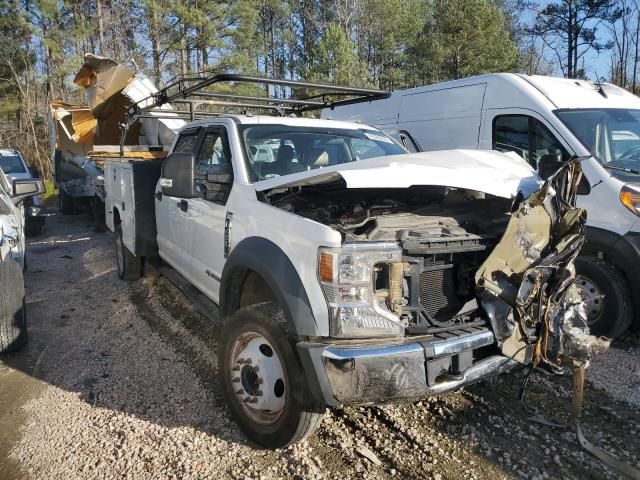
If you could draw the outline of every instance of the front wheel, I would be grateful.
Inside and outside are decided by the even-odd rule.
[[[611,338],[616,338],[623,334],[631,324],[633,319],[632,303],[628,284],[621,272],[605,261],[594,257],[580,256],[575,260],[576,272],[576,285],[586,303],[587,313],[587,322],[592,334],[605,336]]]
[[[131,281],[139,279],[141,277],[142,269],[141,260],[130,252],[124,244],[123,239],[123,234],[121,224],[117,224],[115,228],[116,256],[117,270],[119,279]]]
[[[240,309],[226,321],[222,331],[218,359],[219,368],[224,394],[233,416],[246,436],[257,444],[270,449],[280,448],[300,441],[312,433],[320,424],[324,415],[325,407],[316,401],[309,389],[301,365],[287,334],[286,323],[282,309],[272,301]]]

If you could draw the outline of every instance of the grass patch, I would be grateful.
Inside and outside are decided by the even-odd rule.
[[[40,197],[42,205],[49,208],[57,206],[58,201],[58,191],[55,187],[53,181],[49,180],[44,181],[45,192]]]

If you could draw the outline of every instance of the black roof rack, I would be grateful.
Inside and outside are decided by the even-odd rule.
[[[208,76],[186,77],[176,79],[151,96],[132,105],[128,110],[127,127],[140,118],[187,118],[192,121],[199,117],[206,117],[228,113],[202,112],[197,112],[199,105],[214,105],[227,108],[236,107],[240,110],[234,113],[243,113],[259,111],[270,111],[279,115],[295,114],[300,116],[303,112],[388,98],[391,93],[380,90],[348,87],[295,80],[288,80],[226,73]],[[246,95],[206,91],[207,87],[222,83],[262,85],[266,87],[264,95]],[[302,98],[280,98],[269,95],[269,86],[280,87],[291,93],[302,93]],[[160,108],[167,104],[188,104],[188,110],[169,110]]]

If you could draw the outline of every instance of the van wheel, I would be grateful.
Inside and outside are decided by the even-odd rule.
[[[320,424],[324,415],[325,406],[318,403],[308,387],[300,362],[287,333],[286,322],[281,308],[275,302],[267,302],[243,308],[227,319],[222,331],[218,363],[224,394],[233,416],[246,436],[257,444],[270,449],[280,448],[300,441],[312,433]]]
[[[0,262],[0,353],[4,353],[19,350],[26,344],[27,340],[26,307],[25,298],[24,281],[22,271],[17,262],[13,261]]]
[[[593,257],[581,256],[576,259],[575,263],[577,276],[575,285],[581,293],[582,298],[586,299],[587,315],[587,322],[592,334],[605,336],[611,338],[616,338],[622,335],[632,323],[633,317],[631,298],[628,284],[621,272],[605,261]]]
[[[116,258],[117,270],[119,278],[123,280],[132,281],[139,279],[141,276],[141,259],[132,254],[124,245],[121,224],[117,224],[115,228]]]

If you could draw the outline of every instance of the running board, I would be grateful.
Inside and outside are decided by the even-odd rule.
[[[172,283],[193,305],[196,311],[212,322],[217,324],[221,324],[218,306],[192,284],[184,277],[174,269],[163,264],[156,267],[159,273]]]

